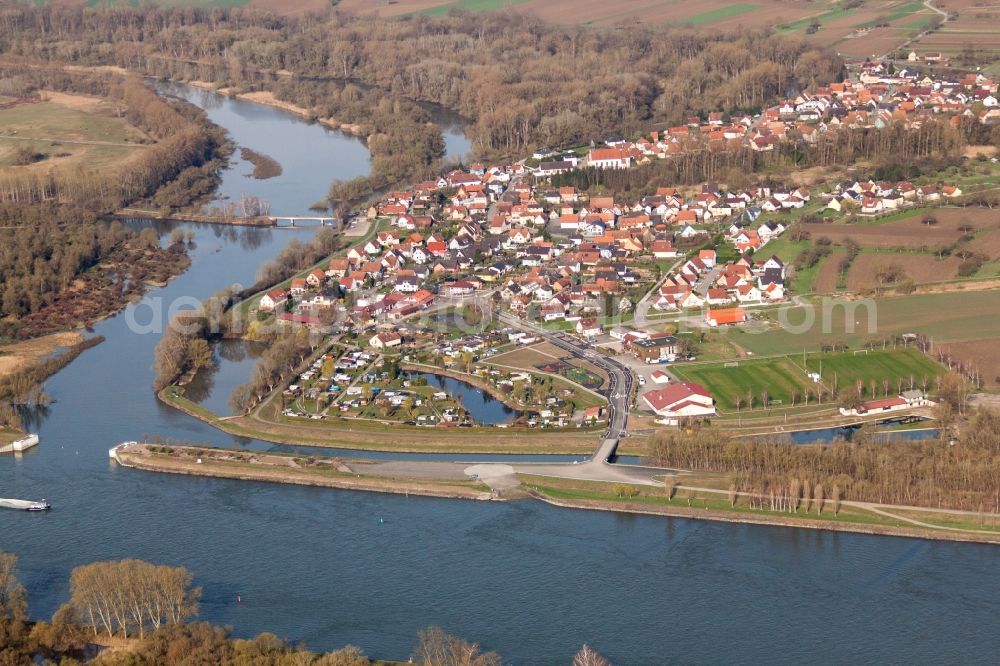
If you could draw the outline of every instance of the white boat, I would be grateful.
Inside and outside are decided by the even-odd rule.
[[[51,505],[44,499],[38,501],[14,499],[6,499],[0,498],[0,507],[20,510],[33,511],[46,511],[51,509]]]

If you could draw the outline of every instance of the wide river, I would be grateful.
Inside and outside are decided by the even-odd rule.
[[[156,333],[144,333],[141,326],[182,298],[204,298],[230,282],[250,283],[258,266],[294,237],[307,239],[311,232],[182,225],[198,234],[191,270],[132,308],[95,326],[106,339],[46,383],[55,403],[34,425],[43,443],[22,458],[0,458],[0,497],[48,498],[55,508],[47,514],[0,511],[0,549],[17,553],[35,617],[46,617],[68,598],[68,575],[74,566],[96,560],[132,557],[189,568],[204,589],[201,617],[244,636],[267,630],[319,650],[357,643],[374,656],[406,659],[422,626],[437,625],[501,653],[509,664],[565,664],[585,640],[619,664],[709,663],[993,663],[1000,649],[1000,634],[991,629],[1000,609],[1000,550],[995,547],[566,510],[531,501],[507,503],[439,500],[154,474],[118,468],[107,460],[109,446],[150,433],[233,446],[268,446],[231,437],[157,403],[150,388]],[[242,144],[273,154],[297,180],[293,204],[301,209],[322,196],[331,178],[364,174],[368,164],[356,140],[300,122],[281,111],[218,98],[210,113]],[[307,134],[308,155],[278,152],[285,138]],[[256,192],[284,203],[284,195],[255,180]],[[247,180],[232,170],[222,191],[234,190]],[[299,171],[299,158],[312,166]]]

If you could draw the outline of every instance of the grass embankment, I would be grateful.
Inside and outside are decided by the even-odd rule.
[[[7,445],[24,436],[25,433],[17,430],[5,427],[0,427],[0,445]]]
[[[352,467],[337,459],[315,459],[286,454],[247,452],[201,447],[144,445],[134,445],[118,453],[118,460],[125,466],[147,471],[333,488],[463,499],[483,499],[489,496],[490,488],[479,482],[454,479],[419,479],[396,476],[376,476],[359,473],[355,470],[363,464],[352,463]]]
[[[904,510],[892,509],[889,515],[844,503],[836,513],[831,500],[825,500],[822,512],[818,514],[815,501],[808,511],[800,510],[795,513],[750,507],[746,498],[741,497],[732,505],[726,491],[710,492],[677,486],[672,498],[667,498],[665,488],[648,486],[633,486],[600,482],[572,481],[539,476],[519,475],[519,479],[537,499],[562,507],[659,515],[716,521],[828,530],[929,539],[968,541],[1000,544],[1000,530],[993,528],[991,522],[982,522],[974,516],[940,514],[915,508]],[[702,483],[701,477],[684,477],[677,480],[684,483]],[[916,520],[929,526],[923,528],[904,519]],[[710,481],[704,485],[716,485]]]
[[[544,454],[588,455],[596,448],[599,434],[592,431],[548,431],[531,429],[413,427],[374,421],[347,421],[335,419],[320,421],[306,421],[281,416],[279,407],[270,403],[261,409],[260,419],[250,416],[224,418],[186,399],[181,387],[167,387],[159,395],[164,402],[231,434],[282,444],[379,451],[418,453]],[[621,454],[631,454],[642,450],[625,447]]]

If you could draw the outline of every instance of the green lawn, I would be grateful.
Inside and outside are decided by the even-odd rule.
[[[697,383],[705,387],[715,399],[719,410],[723,412],[735,412],[738,397],[744,410],[749,403],[748,393],[753,395],[754,406],[762,403],[761,390],[767,390],[772,404],[779,400],[783,404],[790,404],[792,389],[802,394],[802,387],[808,380],[803,370],[787,357],[770,359],[739,361],[736,367],[727,367],[726,363],[683,365],[674,366],[671,371],[681,379]]]
[[[776,254],[784,263],[789,264],[804,250],[810,249],[813,245],[812,241],[808,240],[798,241],[791,240],[786,232],[780,237],[769,242],[760,249],[761,256],[769,257]]]
[[[752,394],[755,408],[763,404],[762,391],[767,391],[771,406],[790,406],[793,390],[801,401],[804,387],[810,387],[813,383],[805,372],[821,372],[824,383],[829,390],[836,383],[837,388],[853,387],[857,380],[862,380],[867,390],[870,380],[876,380],[881,394],[883,379],[891,382],[890,395],[894,392],[897,379],[902,379],[908,387],[911,373],[917,386],[925,376],[932,384],[934,376],[944,374],[944,368],[920,352],[912,349],[898,349],[885,351],[822,353],[809,354],[805,357],[795,354],[768,359],[740,360],[736,366],[729,363],[696,364],[675,366],[671,369],[680,379],[697,383],[705,387],[714,397],[721,413],[735,412],[737,397],[745,410]]]
[[[690,25],[703,25],[712,23],[730,18],[753,11],[760,6],[756,4],[746,3],[735,3],[730,5],[713,10],[700,13],[681,20],[682,23]]]
[[[89,168],[110,168],[153,142],[144,133],[124,120],[113,116],[108,105],[99,102],[89,109],[72,108],[53,102],[39,102],[20,105],[0,111],[0,168],[16,165],[16,152],[27,147],[41,158],[38,168],[72,169],[81,166]]]
[[[866,388],[873,379],[878,385],[878,393],[883,391],[882,382],[887,379],[890,383],[890,395],[895,394],[896,380],[903,379],[905,387],[909,388],[909,377],[913,376],[915,385],[920,385],[923,377],[928,378],[932,387],[935,376],[944,374],[946,369],[918,350],[912,349],[898,349],[883,351],[858,351],[836,354],[822,354],[806,356],[806,365],[811,372],[820,372],[825,384],[832,387],[836,379],[836,386],[842,389],[853,385],[857,380],[861,380]]]

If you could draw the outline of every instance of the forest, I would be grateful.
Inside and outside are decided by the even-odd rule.
[[[635,133],[656,124],[675,124],[712,111],[751,111],[797,90],[843,77],[842,61],[795,38],[747,30],[700,31],[686,26],[623,26],[612,29],[552,25],[518,14],[477,15],[456,13],[442,19],[419,16],[390,20],[350,16],[331,10],[319,15],[281,16],[236,8],[166,10],[149,7],[106,10],[47,5],[43,7],[18,6],[0,11],[0,48],[8,60],[89,66],[113,66],[153,76],[212,82],[236,91],[265,89],[322,117],[360,125],[374,157],[372,177],[351,187],[356,192],[432,172],[444,144],[422,103],[436,104],[467,118],[475,152],[484,157],[520,156],[529,146],[574,144],[607,133]]]
[[[316,653],[301,645],[293,646],[269,632],[247,639],[234,638],[231,629],[196,621],[202,589],[192,586],[192,574],[184,568],[156,565],[136,559],[90,563],[76,567],[70,574],[70,600],[55,612],[50,621],[32,621],[28,614],[28,592],[18,577],[16,555],[0,551],[0,664],[7,666],[32,666],[40,664],[111,666],[364,666],[388,666],[388,662],[371,659],[360,648],[350,645],[328,653]],[[419,630],[409,662],[426,666],[499,666],[504,662],[497,653],[483,650],[479,645],[447,633],[435,626]],[[568,662],[575,666],[610,666],[610,662],[585,644]],[[116,641],[117,650],[105,650],[93,657],[93,647]]]
[[[60,205],[52,201],[35,204],[0,204],[0,275],[4,276],[0,296],[0,338],[28,338],[74,326],[117,310],[131,297],[143,293],[147,282],[162,282],[184,270],[189,262],[184,242],[175,242],[161,248],[156,230],[148,228],[137,234],[116,221],[110,223],[98,222],[93,212],[71,205]]]
[[[716,428],[705,428],[688,433],[681,431],[660,431],[651,439],[652,457],[657,465],[732,474],[737,490],[764,496],[772,493],[790,499],[794,503],[808,498],[807,492],[825,492],[827,498],[979,511],[997,511],[1000,504],[1000,412],[986,409],[977,409],[961,427],[957,438],[952,431],[956,412],[950,405],[953,396],[944,402],[938,414],[942,436],[923,440],[886,440],[865,429],[857,432],[851,441],[840,440],[827,444],[794,445],[782,440],[737,437]],[[956,386],[957,377],[952,377],[949,385]]]

